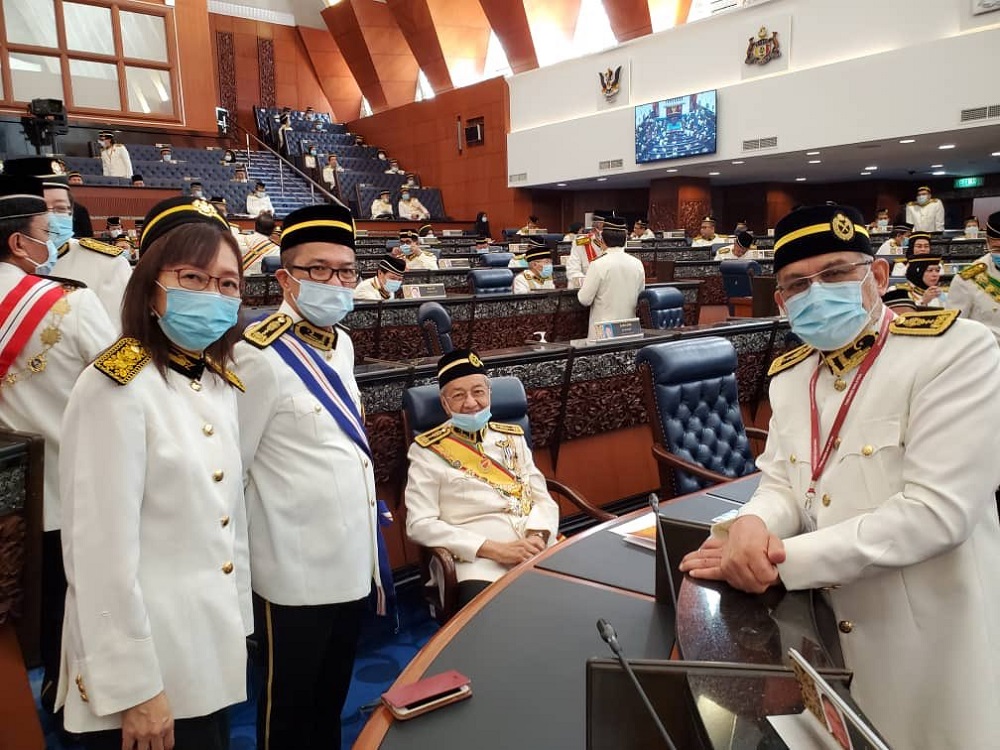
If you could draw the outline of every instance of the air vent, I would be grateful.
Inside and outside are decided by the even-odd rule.
[[[757,139],[745,140],[743,142],[742,151],[752,151],[764,149],[776,148],[778,144],[776,135]]]
[[[508,182],[511,183],[519,182],[523,182],[527,180],[527,172],[521,172],[523,173],[511,174],[508,177]]]
[[[621,159],[614,159],[613,161],[612,159],[610,164],[611,168],[619,168],[623,167],[623,160]]]
[[[614,159],[612,160],[605,160],[599,161],[599,171],[605,171],[610,169],[619,168],[623,167],[623,159]]]
[[[993,105],[985,105],[978,107],[961,110],[960,115],[960,122],[967,122],[1000,117],[1000,103]]]

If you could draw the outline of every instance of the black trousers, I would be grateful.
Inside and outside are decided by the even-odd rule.
[[[206,716],[174,720],[175,750],[227,750],[230,746],[230,730],[227,709],[223,709]],[[86,750],[122,750],[122,733],[119,729],[82,734],[80,738]]]
[[[273,604],[254,594],[255,623],[264,673],[258,703],[257,750],[302,750],[339,749],[341,745],[341,715],[350,685],[362,618],[367,606],[367,598],[345,603],[308,606],[286,606]]]
[[[469,579],[458,583],[457,592],[457,602],[459,608],[463,607],[491,584],[491,581]]]
[[[40,699],[42,706],[51,713],[54,706],[56,689],[58,681],[61,652],[61,642],[67,584],[63,562],[60,530],[44,532],[42,542],[41,610],[39,640],[40,638],[40,653],[44,670]]]

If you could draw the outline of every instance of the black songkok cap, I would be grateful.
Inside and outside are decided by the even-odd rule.
[[[116,216],[108,216],[107,219],[107,223],[109,226],[114,225],[121,225],[120,217]]]
[[[604,230],[612,230],[627,231],[627,225],[618,217],[614,217],[605,221]]]
[[[35,177],[27,176],[16,177],[5,174],[0,176],[0,219],[23,218],[47,213],[47,205],[44,198],[44,189],[41,181]]]
[[[7,175],[15,177],[35,177],[41,179],[45,188],[62,188],[69,191],[69,187],[62,161],[49,157],[37,156],[14,159],[5,162],[3,172]]]
[[[401,230],[399,233],[399,240],[410,239],[415,241],[419,238],[416,232],[412,230]]]
[[[717,223],[715,219],[710,215],[706,215],[708,216],[703,217],[701,221],[702,224],[707,223],[714,225]]]
[[[532,248],[547,248],[547,245],[544,239],[536,236],[527,236],[525,244],[529,245]]]
[[[899,306],[914,308],[915,304],[909,294],[909,291],[904,287],[894,287],[882,295],[882,300],[885,305],[891,308]]]
[[[202,199],[195,199],[179,196],[162,201],[154,206],[145,216],[139,246],[140,258],[152,243],[176,227],[191,223],[205,223],[225,232],[229,232],[229,225],[212,204]]]
[[[287,215],[284,220],[280,243],[281,253],[300,245],[313,242],[331,243],[355,249],[355,225],[350,210],[341,204],[319,204],[300,208]]]
[[[391,255],[386,255],[381,258],[378,266],[379,270],[390,273],[396,273],[402,275],[406,269],[406,263],[405,259],[396,257]]]
[[[923,280],[923,276],[925,272],[929,267],[941,264],[941,256],[920,255],[915,257],[907,262],[905,277],[914,287],[922,290],[927,288]]]
[[[988,238],[996,239],[1000,239],[1000,211],[991,214],[987,219],[986,226],[986,233]]]
[[[545,260],[551,260],[551,252],[544,244],[541,246],[534,246],[524,254],[524,257],[527,262]]]
[[[475,352],[465,349],[456,349],[442,357],[438,363],[437,377],[439,388],[443,388],[448,383],[458,378],[470,375],[479,374],[486,375],[486,369],[482,361]]]
[[[894,225],[891,231],[895,234],[899,234],[911,232],[913,229],[914,225],[906,222],[902,222]]]
[[[835,252],[852,251],[874,256],[864,218],[856,208],[832,203],[816,206],[807,206],[791,212],[780,220],[775,228],[774,255],[773,267],[775,273],[788,264],[807,258]]]
[[[749,232],[744,231],[737,234],[735,239],[737,244],[744,248],[750,249],[755,239],[753,235]]]
[[[425,224],[420,227],[418,231],[419,237],[425,237],[432,233],[433,229],[432,224]]]
[[[919,240],[926,240],[929,244],[932,242],[932,238],[930,234],[925,232],[921,232],[917,233],[914,233],[910,235],[908,244],[906,250],[906,255],[908,259],[914,256],[915,243]]]

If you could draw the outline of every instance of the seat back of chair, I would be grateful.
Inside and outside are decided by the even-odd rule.
[[[480,268],[469,271],[468,278],[473,294],[480,296],[507,294],[511,293],[514,275],[513,271],[507,268]]]
[[[722,276],[724,289],[727,299],[735,297],[752,297],[751,277],[761,275],[761,265],[755,260],[732,259],[720,262],[720,272]]]
[[[433,384],[412,387],[405,390],[402,399],[407,438],[410,439],[445,422],[448,418],[440,402],[438,386]],[[528,417],[526,392],[520,380],[516,377],[504,376],[491,378],[491,421],[520,425],[524,431],[527,442],[531,445],[530,423]]]
[[[720,337],[704,337],[656,344],[642,348],[637,356],[647,409],[656,441],[673,455],[734,479],[756,471],[740,410],[735,373],[737,362],[736,350],[729,341]],[[677,495],[694,492],[711,483],[682,471],[674,471],[672,477]]]
[[[678,289],[671,287],[650,287],[645,289],[640,293],[637,305],[637,314],[644,328],[659,329],[667,329],[682,326],[684,319],[684,300],[682,292]]]
[[[431,301],[422,304],[419,308],[417,314],[417,322],[422,334],[428,356],[439,356],[451,352],[454,348],[451,332],[452,328],[450,313],[440,303]]]
[[[266,256],[261,259],[261,272],[267,274],[274,274],[281,266],[281,261],[280,256],[276,255]]]
[[[513,253],[507,252],[488,252],[481,256],[482,265],[486,267],[498,268],[507,268],[513,257]]]

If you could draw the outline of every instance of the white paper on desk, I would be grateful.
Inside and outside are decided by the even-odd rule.
[[[619,524],[608,530],[623,537],[654,525],[655,523],[655,514],[653,510],[645,513],[637,518],[625,523]]]
[[[841,750],[841,746],[811,712],[805,709],[802,713],[795,714],[767,716],[767,718],[789,750]]]

